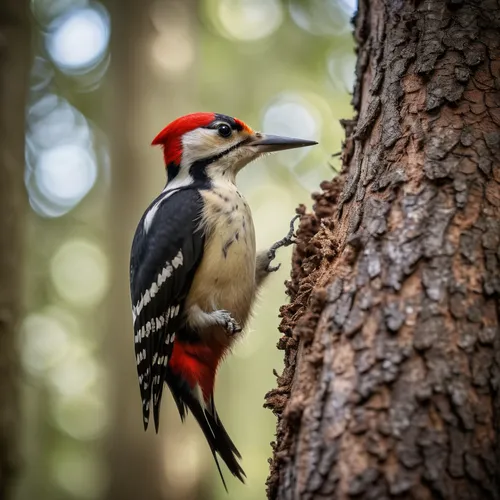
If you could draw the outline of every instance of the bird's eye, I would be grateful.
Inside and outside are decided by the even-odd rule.
[[[227,138],[231,135],[232,131],[229,125],[225,124],[222,124],[218,126],[218,132],[221,137]]]

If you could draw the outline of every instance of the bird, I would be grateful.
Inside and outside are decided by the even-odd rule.
[[[157,433],[159,429],[160,408],[164,384],[168,386],[183,422],[189,410],[201,428],[208,443],[223,484],[227,488],[218,459],[218,455],[234,476],[244,483],[245,474],[239,462],[242,457],[219,419],[214,400],[214,385],[218,367],[242,333],[248,321],[256,295],[267,276],[278,269],[280,264],[272,266],[278,248],[294,244],[294,217],[286,236],[267,249],[256,252],[255,232],[250,207],[236,185],[236,175],[249,163],[267,153],[315,145],[315,141],[283,137],[256,132],[241,120],[220,113],[198,112],[178,118],[165,127],[152,141],[152,145],[162,147],[166,173],[166,185],[160,193],[150,204],[140,219],[133,238],[130,257],[130,286],[136,363],[141,398],[144,430],[148,428],[151,409]]]

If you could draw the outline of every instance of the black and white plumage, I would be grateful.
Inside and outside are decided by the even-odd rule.
[[[155,428],[158,433],[163,384],[167,382],[183,420],[188,408],[198,422],[208,442],[223,481],[225,483],[217,458],[218,453],[233,474],[243,481],[244,473],[237,461],[241,456],[227,433],[218,416],[212,394],[206,403],[197,390],[189,384],[190,377],[171,369],[174,344],[177,338],[192,345],[191,353],[204,354],[204,349],[198,346],[200,339],[195,331],[186,324],[185,303],[193,282],[194,275],[202,259],[206,234],[210,229],[203,224],[203,198],[201,193],[210,189],[210,182],[196,182],[177,188],[178,183],[171,183],[150,206],[139,223],[132,245],[130,274],[136,360],[142,401],[144,429],[148,428],[150,411],[152,406]]]
[[[165,189],[150,205],[139,222],[132,245],[130,276],[136,362],[142,403],[144,428],[147,429],[152,408],[156,432],[159,427],[159,415],[164,382],[169,388],[183,420],[189,409],[198,422],[208,442],[223,481],[217,457],[221,457],[233,475],[242,481],[245,475],[238,461],[241,457],[219,418],[214,401],[214,382],[218,366],[246,324],[258,289],[266,277],[278,268],[270,265],[278,248],[292,243],[293,226],[288,236],[267,250],[256,253],[254,228],[250,208],[235,185],[236,174],[247,164],[264,153],[315,144],[314,142],[266,135],[256,132],[239,120],[223,115],[208,113],[198,113],[176,119],[158,135],[152,143],[163,146],[168,181]]]
[[[163,385],[165,381],[168,363],[171,356],[176,333],[181,325],[184,303],[192,281],[194,273],[203,255],[204,234],[200,222],[203,205],[199,191],[193,187],[162,193],[145,213],[138,226],[132,245],[130,275],[134,325],[134,337],[137,367],[143,407],[144,426],[147,430],[149,419],[150,401],[153,401],[155,426],[158,430],[159,422],[159,410]],[[154,206],[156,214],[150,225],[145,225],[146,216]]]

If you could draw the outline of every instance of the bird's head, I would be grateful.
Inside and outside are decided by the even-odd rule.
[[[317,144],[313,141],[269,135],[254,131],[242,121],[225,115],[213,113],[194,113],[176,119],[161,131],[153,140],[152,145],[160,145],[163,149],[166,168],[169,181],[178,176],[202,180],[209,178],[214,179],[220,176],[234,181],[236,174],[246,165],[263,154],[267,153]]]

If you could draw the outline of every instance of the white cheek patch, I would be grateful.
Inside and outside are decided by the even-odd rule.
[[[233,133],[233,137],[227,138],[220,137],[217,130],[213,129],[199,128],[185,134],[182,139],[183,146],[182,167],[189,167],[198,160],[205,159],[215,156],[225,151],[238,143],[241,139],[237,134]]]
[[[257,153],[250,148],[241,147],[235,149],[213,164],[218,167],[220,172],[229,170],[236,174],[244,167],[249,163],[259,157],[261,153]]]

